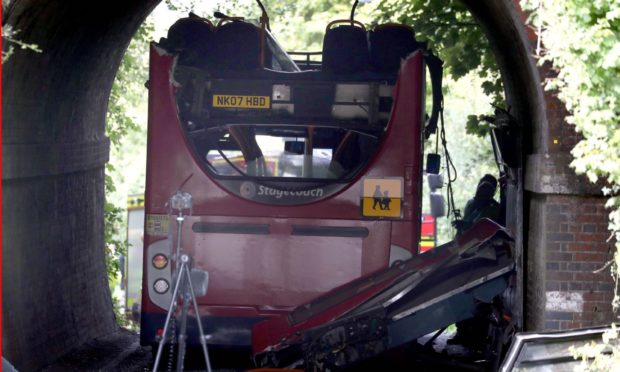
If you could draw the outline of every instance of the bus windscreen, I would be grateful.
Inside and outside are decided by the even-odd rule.
[[[210,170],[217,176],[286,178],[295,179],[340,180],[352,178],[368,161],[379,146],[379,137],[367,133],[331,127],[301,126],[292,127],[275,126],[235,125],[209,132],[209,140],[195,146],[199,156],[207,163]]]

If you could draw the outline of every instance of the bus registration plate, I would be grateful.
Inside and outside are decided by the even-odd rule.
[[[270,109],[270,96],[255,96],[233,95],[217,95],[213,94],[212,107],[223,108],[232,108],[255,109]]]

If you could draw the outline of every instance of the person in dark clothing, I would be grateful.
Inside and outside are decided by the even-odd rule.
[[[474,197],[467,202],[462,220],[454,220],[452,224],[457,230],[457,236],[468,230],[478,221],[483,218],[488,218],[496,222],[500,222],[500,204],[493,199],[496,192],[498,183],[496,178],[490,174],[486,174],[479,181]],[[476,315],[473,318],[464,320],[456,323],[457,331],[454,337],[448,340],[448,344],[459,344],[476,349],[480,348],[484,343],[488,326],[488,309],[482,304],[477,309]]]
[[[452,225],[457,229],[457,237],[470,228],[478,221],[483,218],[488,218],[497,222],[500,218],[500,206],[498,202],[493,199],[496,192],[498,182],[496,178],[490,174],[486,174],[479,181],[474,197],[468,201],[465,207],[464,215],[462,219],[453,221]]]

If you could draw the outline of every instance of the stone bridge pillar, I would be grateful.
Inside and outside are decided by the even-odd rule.
[[[2,179],[2,267],[2,354],[22,372],[39,369],[82,343],[116,330],[106,271],[103,240],[104,164],[108,160],[109,142],[104,132],[108,97],[120,61],[133,34],[156,1],[98,1],[14,0],[3,11],[3,22],[20,31],[18,39],[39,45],[42,54],[18,49],[3,66]]]
[[[606,199],[601,192],[602,185],[591,184],[584,176],[577,176],[569,165],[573,158],[569,153],[580,138],[565,120],[567,112],[552,92],[545,92],[546,110],[549,130],[545,152],[527,155],[525,187],[529,200],[529,224],[526,281],[527,285],[526,312],[526,327],[530,330],[556,330],[586,327],[608,323],[613,320],[611,305],[614,289],[609,269],[599,271],[613,256],[613,242],[607,241],[610,236],[608,229],[608,211],[604,207]],[[544,67],[540,69],[544,77],[549,71]]]

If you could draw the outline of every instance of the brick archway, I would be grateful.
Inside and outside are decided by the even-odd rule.
[[[159,0],[98,1],[13,0],[3,16],[3,21],[20,30],[22,39],[39,45],[44,52],[36,55],[18,51],[3,67],[3,175],[3,354],[21,370],[39,369],[78,345],[115,329],[104,263],[103,244],[103,166],[108,157],[108,142],[104,134],[105,116],[110,89],[122,56],[134,32]],[[509,189],[509,200],[514,209],[509,225],[516,233],[520,252],[535,252],[522,257],[528,282],[526,298],[531,298],[535,306],[525,315],[532,315],[530,327],[543,329],[548,318],[544,311],[538,315],[536,306],[544,306],[548,280],[546,247],[552,237],[539,222],[552,212],[556,194],[550,194],[543,183],[536,181],[544,171],[544,155],[552,152],[550,126],[538,72],[531,57],[530,46],[519,14],[511,0],[463,0],[487,33],[501,67],[508,101],[513,113],[524,126],[522,159],[526,167],[515,170],[518,181]],[[581,190],[571,190],[562,197],[568,198]],[[604,215],[593,202],[595,215]],[[558,215],[571,214],[560,207]]]
[[[22,40],[37,44],[44,53],[37,54],[19,50],[3,66],[3,195],[2,278],[3,354],[20,370],[36,370],[52,362],[78,345],[116,330],[106,273],[103,244],[104,165],[108,158],[109,144],[104,132],[108,98],[117,69],[133,34],[159,0],[99,1],[12,0],[2,20],[20,31],[19,36]]]

